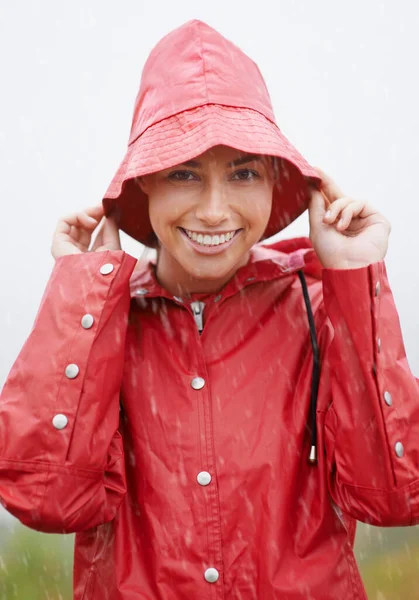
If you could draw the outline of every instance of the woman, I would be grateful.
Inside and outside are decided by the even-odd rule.
[[[28,526],[45,532],[76,532],[74,594],[77,600],[261,599],[314,600],[366,599],[352,551],[356,518],[376,525],[409,525],[419,522],[419,393],[405,356],[398,318],[384,265],[390,227],[386,219],[367,203],[351,199],[322,171],[311,167],[276,127],[268,93],[257,66],[237,48],[201,21],[190,21],[161,40],[146,62],[136,103],[127,153],[100,206],[60,219],[51,248],[56,261],[31,333],[11,370],[0,402],[0,495],[6,508]],[[259,242],[283,228],[309,207],[311,237],[264,245]],[[118,228],[157,251],[157,260],[139,263],[120,249]],[[90,238],[101,223],[93,246]]]

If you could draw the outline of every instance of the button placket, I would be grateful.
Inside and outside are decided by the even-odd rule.
[[[195,396],[200,433],[199,442],[202,464],[196,463],[196,479],[191,481],[189,485],[197,485],[202,486],[199,496],[200,502],[205,503],[205,529],[209,532],[204,538],[212,540],[210,544],[202,538],[203,548],[209,565],[207,570],[203,573],[203,578],[210,583],[215,583],[219,577],[218,572],[213,565],[218,565],[222,560],[221,519],[219,505],[220,501],[217,486],[212,483],[216,477],[216,460],[213,439],[213,424],[210,387],[203,348],[200,338],[196,338],[195,347],[189,349],[193,358],[195,373],[189,380],[191,399]],[[199,471],[199,466],[204,467],[206,471]]]

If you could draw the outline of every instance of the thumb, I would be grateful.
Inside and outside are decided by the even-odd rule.
[[[110,217],[105,217],[104,223],[102,231],[102,245],[112,250],[117,250],[121,249],[120,237],[119,230],[115,221],[113,217],[109,216]]]
[[[322,192],[316,189],[312,189],[311,193],[311,197],[309,203],[309,219],[310,229],[313,230],[319,227],[322,223],[327,210],[330,203]]]

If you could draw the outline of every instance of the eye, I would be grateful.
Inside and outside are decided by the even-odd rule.
[[[247,169],[241,169],[237,171],[233,174],[232,179],[243,181],[250,181],[252,180],[260,177],[259,173],[257,171],[249,169],[245,168]]]
[[[198,177],[193,173],[189,171],[183,170],[181,171],[177,171],[173,172],[168,175],[168,179],[174,181],[186,182],[189,181],[198,180]]]

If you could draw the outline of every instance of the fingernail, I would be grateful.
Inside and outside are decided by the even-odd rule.
[[[340,219],[338,223],[338,226],[339,228],[343,226],[343,219]]]
[[[329,210],[324,214],[326,215],[324,215],[326,219],[330,218],[331,214],[331,211]]]

